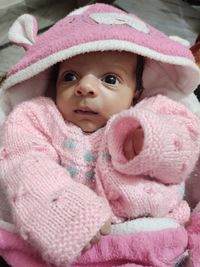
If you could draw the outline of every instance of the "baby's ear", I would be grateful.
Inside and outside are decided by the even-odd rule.
[[[19,46],[23,47],[26,50],[36,42],[37,35],[38,29],[37,21],[35,17],[31,15],[27,14],[23,14],[25,15],[20,16],[13,24],[10,29],[8,33],[8,39],[12,42]]]

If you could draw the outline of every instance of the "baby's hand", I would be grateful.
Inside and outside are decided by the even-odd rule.
[[[92,239],[84,248],[82,251],[82,253],[83,253],[90,249],[92,246],[93,245],[96,243],[100,240],[101,236],[108,235],[111,231],[111,222],[109,221],[104,224],[104,225],[97,233]]]
[[[144,140],[144,133],[142,128],[140,127],[138,127],[138,128],[128,134],[126,138],[124,143],[123,152],[127,160],[131,160],[132,159],[137,155],[139,154],[142,149]]]

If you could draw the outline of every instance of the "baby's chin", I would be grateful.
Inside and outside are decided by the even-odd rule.
[[[102,124],[97,124],[89,122],[84,122],[86,123],[81,123],[76,126],[80,127],[83,132],[89,134],[96,132],[96,131],[105,126],[105,124],[101,125]]]

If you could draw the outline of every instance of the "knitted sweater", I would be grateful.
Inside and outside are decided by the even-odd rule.
[[[161,217],[170,215],[179,221],[184,222],[188,216],[188,209],[182,204],[183,192],[183,182],[192,171],[197,160],[200,150],[200,127],[199,120],[183,106],[163,96],[156,96],[142,101],[134,107],[113,116],[104,127],[91,134],[84,133],[80,128],[64,120],[52,100],[44,97],[37,98],[20,104],[9,116],[4,124],[0,157],[0,174],[6,188],[12,211],[14,221],[21,236],[39,252],[45,260],[59,266],[74,261],[84,247],[111,216],[113,222],[144,216]],[[143,128],[144,134],[144,142],[142,150],[136,157],[128,162],[123,154],[123,143],[128,133],[139,125]]]

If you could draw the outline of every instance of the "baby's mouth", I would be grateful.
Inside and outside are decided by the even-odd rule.
[[[92,109],[86,108],[80,108],[82,109],[77,109],[74,111],[76,114],[85,115],[97,115],[98,113],[91,110]]]

